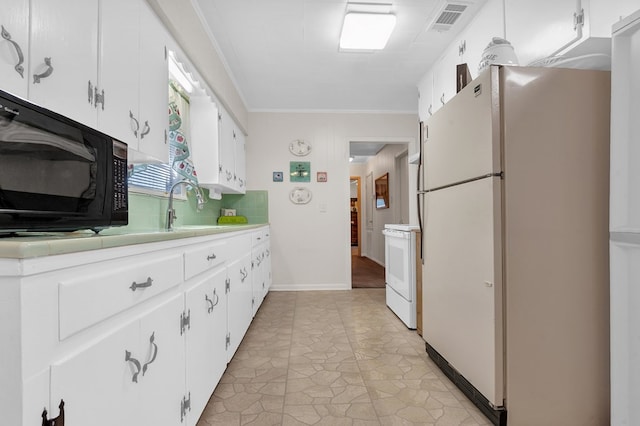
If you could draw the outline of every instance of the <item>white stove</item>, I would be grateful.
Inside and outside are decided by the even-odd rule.
[[[398,224],[386,224],[382,232],[385,237],[385,271],[386,293],[386,304],[405,324],[410,329],[416,329],[416,235],[420,228],[414,225]]]

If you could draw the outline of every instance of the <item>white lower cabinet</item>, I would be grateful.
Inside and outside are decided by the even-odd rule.
[[[252,300],[251,267],[251,252],[248,251],[238,259],[230,263],[228,268],[229,282],[227,297],[228,309],[228,338],[227,359],[230,361],[238,348],[246,331],[250,324],[253,317]],[[250,248],[246,246],[247,251]]]
[[[116,424],[125,425],[132,424],[174,425],[180,423],[180,413],[177,408],[184,389],[184,353],[178,321],[183,310],[183,294],[177,294],[134,320],[93,341],[79,347],[77,351],[53,362],[51,366],[51,398],[50,407],[57,407],[62,400],[65,404],[65,423],[71,425],[81,425],[106,426]]]
[[[8,343],[1,352],[0,375],[0,412],[10,425],[59,424],[51,421],[63,415],[66,426],[138,426],[142,425],[169,426],[196,425],[209,399],[252,321],[252,230],[243,231],[30,259],[0,259],[0,312],[6,314],[0,324],[0,339]]]
[[[227,362],[226,342],[227,328],[227,299],[225,293],[225,287],[227,279],[227,271],[225,267],[220,267],[194,280],[185,293],[186,306],[189,313],[190,328],[186,333],[186,383],[187,397],[190,402],[190,410],[187,415],[186,425],[192,426],[196,424],[209,399],[226,368]]]
[[[271,268],[270,253],[269,230],[255,232],[253,236],[252,257],[251,265],[252,271],[252,282],[253,298],[252,303],[254,317],[257,312],[268,292],[271,282]]]

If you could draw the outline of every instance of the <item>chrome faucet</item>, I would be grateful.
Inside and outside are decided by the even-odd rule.
[[[193,184],[193,182],[186,180],[179,181],[172,185],[169,191],[169,199],[167,213],[167,221],[166,230],[173,230],[173,223],[177,217],[175,211],[173,207],[173,197],[175,188],[182,184],[191,186],[195,193],[197,201],[197,210],[199,211],[203,209],[204,203],[204,199],[201,192],[199,188]]]

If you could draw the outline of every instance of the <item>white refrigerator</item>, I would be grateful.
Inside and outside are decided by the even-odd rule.
[[[640,425],[640,328],[640,110],[640,10],[613,26],[612,49],[611,159],[610,254],[611,286],[611,425]]]
[[[530,425],[555,424],[566,426],[607,424],[609,416],[608,187],[610,72],[559,69],[493,66],[469,84],[424,123],[421,172],[422,178],[419,194],[423,231],[423,334],[429,356],[495,424]]]

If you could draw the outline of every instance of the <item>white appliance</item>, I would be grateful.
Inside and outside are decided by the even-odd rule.
[[[429,355],[452,380],[495,424],[506,424],[507,410],[509,425],[566,425],[609,424],[608,204],[608,179],[610,73],[605,71],[492,66],[424,122],[419,203],[423,228],[423,334]]]
[[[420,228],[414,225],[394,224],[386,224],[382,232],[385,237],[385,272],[386,294],[386,304],[405,324],[410,329],[416,329],[416,232]]]
[[[611,425],[640,425],[640,407],[638,400],[640,389],[640,295],[637,290],[640,279],[640,154],[639,150],[640,118],[640,9],[633,14],[614,25],[612,42],[611,133],[611,194],[610,217],[611,355]]]

